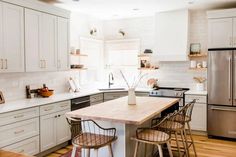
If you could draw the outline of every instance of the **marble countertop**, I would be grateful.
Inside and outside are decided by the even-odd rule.
[[[127,124],[139,125],[157,115],[166,109],[175,104],[180,100],[176,98],[171,98],[149,97],[136,97],[136,105],[128,105],[128,96],[109,101],[92,106],[66,113],[67,117],[73,117],[89,119],[98,120],[110,121],[115,122]],[[98,112],[99,110],[104,112]]]
[[[190,90],[184,93],[187,95],[205,95],[206,96],[207,95],[207,91],[198,91],[194,90]]]
[[[90,90],[84,89],[86,90],[81,90],[80,92],[74,93],[61,93],[55,94],[52,96],[48,98],[39,98],[25,99],[10,101],[5,102],[7,103],[1,104],[0,105],[0,113],[10,112],[13,111],[23,109],[40,106],[43,105],[58,102],[72,99],[81,97],[86,96],[102,93],[111,92],[123,92],[128,90],[114,90],[100,91],[96,89],[92,89]],[[142,88],[135,90],[138,92],[148,92],[151,90],[149,89],[143,89]]]

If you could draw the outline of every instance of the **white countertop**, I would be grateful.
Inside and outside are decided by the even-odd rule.
[[[206,96],[207,95],[207,91],[198,91],[194,90],[190,90],[184,93],[187,95],[205,95]]]
[[[52,96],[48,98],[40,98],[24,99],[12,101],[7,101],[6,103],[2,104],[0,104],[0,113],[10,112],[13,111],[23,109],[40,106],[43,105],[58,102],[72,99],[85,96],[102,93],[111,92],[119,92],[128,91],[126,90],[114,90],[100,91],[96,89],[91,89],[93,90],[81,90],[80,92],[74,93],[65,93],[55,94]],[[136,89],[137,92],[148,92],[151,90],[149,89],[143,89],[139,88],[141,89]]]

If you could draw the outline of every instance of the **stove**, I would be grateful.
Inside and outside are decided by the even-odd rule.
[[[180,106],[184,106],[185,102],[184,95],[185,92],[189,90],[188,88],[173,88],[163,87],[159,87],[158,89],[150,91],[149,94],[149,96],[156,97],[164,97],[175,98],[179,98],[181,99],[179,105]]]

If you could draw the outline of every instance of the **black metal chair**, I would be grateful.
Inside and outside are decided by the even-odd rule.
[[[110,155],[113,157],[112,144],[117,138],[116,133],[116,129],[114,128],[103,128],[96,123],[95,121],[91,120],[82,120],[74,118],[67,118],[67,120],[70,126],[72,135],[72,139],[73,149],[71,157],[75,157],[76,152],[77,148],[81,149],[86,149],[87,151],[87,157],[90,157],[90,150],[94,148],[95,154],[98,157],[98,149],[105,146],[108,146],[109,148]]]

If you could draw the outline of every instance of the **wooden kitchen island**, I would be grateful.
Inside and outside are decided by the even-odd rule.
[[[94,120],[103,127],[109,127],[107,128],[113,127],[117,129],[117,134],[118,140],[113,144],[114,156],[117,157],[132,157],[134,150],[134,141],[131,140],[131,137],[135,136],[136,130],[139,127],[149,127],[151,119],[161,114],[160,113],[174,105],[178,104],[179,100],[180,99],[172,98],[148,97],[137,97],[137,105],[128,105],[127,102],[128,97],[124,97],[109,101],[96,105],[81,109],[66,113],[66,117],[73,117],[85,119],[90,119]],[[99,149],[99,157],[109,157],[109,152],[108,148],[104,147],[104,148]],[[142,146],[140,146],[139,157],[144,156],[142,150]],[[93,151],[91,151],[91,156],[94,157]],[[151,151],[147,151],[149,157],[150,155]]]

